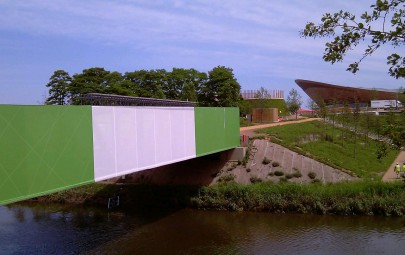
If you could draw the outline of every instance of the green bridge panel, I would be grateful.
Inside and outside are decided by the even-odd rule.
[[[239,108],[224,108],[202,107],[195,108],[196,155],[201,156],[218,152],[234,148],[240,145],[240,141]]]
[[[90,106],[32,106],[10,105],[0,105],[0,204],[4,204],[22,200],[88,183],[94,182],[91,108]]]

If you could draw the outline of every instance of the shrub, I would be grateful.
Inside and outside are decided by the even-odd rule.
[[[276,171],[275,170],[274,175],[279,176],[283,176],[284,174],[284,172],[282,171]]]
[[[280,177],[279,180],[279,182],[284,183],[288,182],[288,179],[285,177]]]
[[[319,179],[314,179],[310,182],[313,183],[315,184],[316,183],[321,183],[321,180]]]
[[[326,134],[325,137],[325,141],[332,142],[333,142],[333,136],[328,134]]]
[[[274,176],[274,172],[270,172],[269,171],[268,176]]]
[[[231,171],[235,169],[237,167],[237,163],[232,163],[234,164],[231,164],[227,170],[227,171]]]
[[[316,173],[311,171],[311,172],[308,173],[308,177],[311,179],[315,179],[316,177]]]
[[[236,176],[233,174],[229,174],[219,177],[218,182],[221,182],[226,183],[234,181],[234,180]]]
[[[251,169],[250,168],[246,168],[246,172],[251,172]]]
[[[250,179],[250,182],[253,183],[257,183],[262,182],[262,179],[258,177],[254,176],[253,175]]]
[[[297,171],[292,174],[294,176],[292,177],[298,178],[302,177],[302,175],[300,171]]]
[[[272,162],[271,161],[271,160],[266,157],[265,156],[262,162],[262,164],[266,165]]]
[[[286,179],[290,179],[294,177],[293,174],[286,174],[285,177]]]
[[[279,163],[275,161],[275,162],[272,163],[273,168],[274,167],[278,167],[280,164]]]

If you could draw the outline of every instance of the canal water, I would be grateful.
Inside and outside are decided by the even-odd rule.
[[[187,209],[172,211],[165,211],[154,209],[126,212],[109,212],[103,209],[77,207],[33,205],[14,205],[10,206],[0,206],[0,254],[284,254],[357,254],[405,254],[405,219],[401,217],[352,217],[286,214],[282,214],[199,211]]]

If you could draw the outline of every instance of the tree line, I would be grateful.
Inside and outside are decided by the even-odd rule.
[[[227,107],[233,107],[238,106],[240,99],[240,85],[235,77],[231,68],[221,66],[217,66],[207,73],[198,71],[194,69],[173,68],[170,72],[164,69],[144,70],[138,70],[131,72],[122,73],[115,71],[108,71],[101,67],[96,67],[85,69],[80,73],[70,76],[68,72],[61,70],[55,71],[46,85],[49,89],[45,104],[52,105],[56,105],[79,104],[81,96],[90,93],[96,93],[164,99],[190,101],[196,102],[200,106]]]

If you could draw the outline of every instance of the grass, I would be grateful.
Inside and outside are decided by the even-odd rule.
[[[240,117],[240,127],[244,127],[253,126],[254,124],[242,117]]]
[[[317,182],[313,184],[300,184],[288,182],[287,177],[280,177],[279,183],[265,182],[258,178],[252,178],[254,184],[244,185],[231,182],[204,187],[168,185],[164,186],[150,185],[131,185],[93,184],[56,193],[35,199],[40,202],[51,203],[51,202],[93,205],[105,208],[108,198],[115,194],[119,194],[121,203],[120,208],[127,209],[155,207],[174,208],[182,208],[186,207],[207,210],[254,211],[282,213],[292,212],[297,213],[329,214],[342,215],[371,215],[394,216],[405,216],[405,185],[401,182],[384,183],[379,181],[368,181],[346,182],[331,184],[324,184]]]
[[[333,129],[331,125],[325,124],[320,121],[307,122],[273,127],[260,130],[258,132],[270,134],[272,141],[299,153],[308,156],[335,168],[348,170],[358,176],[363,178],[372,179],[380,178],[379,176],[388,169],[390,165],[395,159],[399,151],[396,149],[389,147],[387,151],[387,155],[380,160],[377,159],[377,154],[379,142],[369,139],[365,141],[364,135],[355,137],[353,133],[348,131],[344,131],[344,136],[342,140],[342,129],[336,128]],[[354,142],[356,137],[356,147]]]
[[[267,182],[263,182],[249,185],[243,185],[234,183],[227,185],[219,185],[201,188],[197,197],[193,197],[191,201],[193,206],[202,209],[209,209],[239,211],[257,211],[281,213],[291,212],[304,213],[348,215],[368,215],[401,216],[405,216],[405,187],[401,182],[389,183],[366,181],[348,183],[346,182],[325,185],[320,183],[302,185],[283,181],[280,180],[282,184],[276,184]]]

